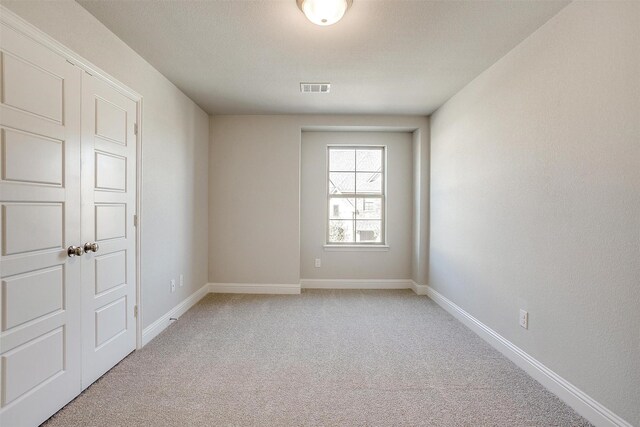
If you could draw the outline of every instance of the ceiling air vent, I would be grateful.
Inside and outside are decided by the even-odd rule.
[[[331,85],[330,83],[300,83],[300,91],[303,93],[329,93]]]

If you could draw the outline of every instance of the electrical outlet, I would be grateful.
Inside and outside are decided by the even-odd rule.
[[[321,260],[320,258],[316,258],[315,261],[315,266],[316,268],[320,268],[321,266]]]
[[[524,310],[520,309],[519,322],[520,326],[525,329],[528,329],[528,312]]]
[[[183,274],[180,274],[179,279],[179,285],[181,288],[184,284],[184,278]]]
[[[175,292],[176,287],[176,283],[175,279],[171,279],[170,284],[170,289],[172,293]]]

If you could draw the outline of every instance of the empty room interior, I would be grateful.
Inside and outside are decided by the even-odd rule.
[[[207,426],[557,426],[640,427],[640,0],[0,0],[0,427]]]

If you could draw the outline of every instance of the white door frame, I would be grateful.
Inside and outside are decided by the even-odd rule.
[[[102,80],[136,103],[137,107],[136,120],[137,124],[136,171],[136,213],[137,217],[136,234],[136,305],[137,309],[136,324],[136,349],[140,349],[142,345],[142,314],[141,259],[142,246],[141,238],[142,222],[142,132],[142,114],[143,96],[122,83],[87,60],[74,52],[4,6],[0,4],[0,21],[10,27],[41,44],[64,58],[69,62],[90,74]]]

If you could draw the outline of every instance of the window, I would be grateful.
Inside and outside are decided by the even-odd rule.
[[[328,216],[327,243],[338,245],[354,245],[365,244],[384,245],[385,241],[384,225],[385,215],[385,148],[368,146],[349,147],[341,146],[329,146],[328,151]]]

